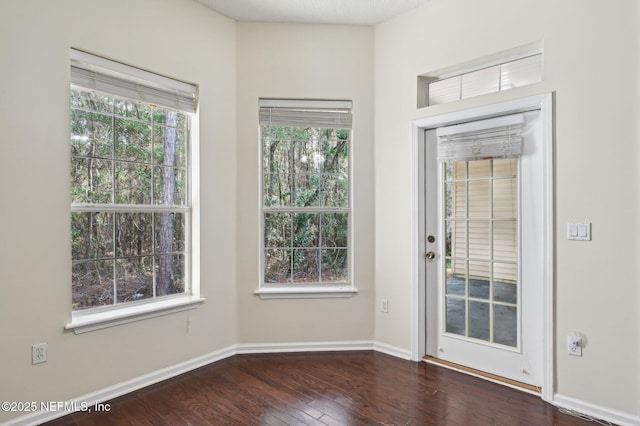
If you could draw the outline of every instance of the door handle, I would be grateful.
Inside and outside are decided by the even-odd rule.
[[[435,252],[431,251],[430,251],[426,253],[426,256],[428,260],[433,260],[435,257]]]

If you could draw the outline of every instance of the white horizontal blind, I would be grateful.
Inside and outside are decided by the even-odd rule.
[[[172,109],[193,113],[197,111],[197,85],[186,83],[103,58],[76,50],[71,49],[71,84],[82,88],[106,93],[131,100],[135,100]]]
[[[352,115],[350,111],[351,105],[351,101],[311,101],[281,100],[261,99],[259,103],[259,121],[260,125],[269,125],[303,127],[341,129],[350,129],[352,126]]]
[[[520,114],[443,127],[437,129],[438,145],[437,153],[438,161],[447,162],[465,161],[492,158],[513,158],[521,156],[523,143],[522,132],[524,125],[524,117]]]

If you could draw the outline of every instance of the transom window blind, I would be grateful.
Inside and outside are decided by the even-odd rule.
[[[150,104],[193,113],[197,111],[197,85],[179,81],[77,50],[71,48],[71,84],[86,89],[107,93],[129,99],[138,99]]]
[[[436,133],[438,141],[437,153],[438,161],[445,162],[467,161],[494,158],[515,158],[521,156],[523,143],[522,133],[524,126],[524,118],[522,114],[507,116],[438,128]]]
[[[341,129],[350,129],[352,126],[352,115],[350,111],[352,105],[352,101],[328,101],[259,99],[259,121],[260,125],[269,125],[303,127]]]

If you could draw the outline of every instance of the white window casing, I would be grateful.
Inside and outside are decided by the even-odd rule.
[[[156,162],[157,152],[148,147],[144,148],[149,158],[144,160],[117,157],[117,144],[135,144],[135,134],[127,133],[126,126],[147,126],[161,129],[176,126],[153,119],[144,120],[120,116],[116,109],[112,112],[71,105],[72,115],[72,125],[79,120],[94,120],[98,117],[97,125],[104,126],[110,119],[112,129],[104,131],[111,139],[100,140],[104,151],[100,154],[88,154],[72,151],[72,161],[101,162],[113,165],[103,169],[109,173],[115,173],[118,167],[139,166],[151,171],[148,177],[152,182],[149,198],[146,202],[127,203],[117,199],[120,190],[115,175],[111,177],[112,193],[110,200],[89,199],[81,202],[72,197],[71,215],[100,213],[110,216],[113,223],[113,253],[107,250],[97,257],[73,258],[74,265],[86,262],[115,262],[113,268],[113,303],[84,306],[72,312],[72,319],[64,328],[73,330],[77,334],[194,308],[205,300],[199,296],[199,285],[193,282],[193,271],[191,190],[192,186],[191,149],[191,119],[197,123],[198,89],[196,85],[176,80],[71,48],[70,78],[71,92],[76,98],[79,93],[96,93],[92,99],[111,99],[138,104],[153,111],[175,111],[183,120],[178,127],[182,129],[182,159],[180,164],[168,164],[164,161]],[[118,261],[125,254],[118,255],[115,240],[116,232],[125,232],[127,228],[118,228],[117,220],[128,215],[146,215],[152,219],[153,245],[150,253],[130,256],[134,258],[153,257],[152,282],[153,294],[137,300],[123,302],[116,299]],[[170,294],[156,296],[156,258],[163,257],[175,256],[181,267],[183,290]],[[180,240],[178,247],[169,252],[155,252],[156,240],[161,214],[184,217],[181,227],[171,238]],[[181,195],[175,200],[161,200],[156,185],[165,169],[182,174]],[[90,143],[91,135],[75,134],[72,130],[71,143]],[[152,147],[162,143],[153,139]]]
[[[261,222],[261,277],[259,289],[254,293],[263,298],[303,298],[350,297],[358,291],[353,287],[352,278],[350,184],[351,143],[350,138],[352,124],[351,101],[336,100],[259,99],[259,123],[261,127]],[[330,248],[345,257],[346,276],[336,278],[324,270],[324,255]],[[330,225],[347,235],[345,246],[332,247],[323,241],[325,218],[339,218],[340,225]],[[324,161],[328,159],[328,148],[322,143],[327,143],[333,149],[347,149],[347,155],[341,170],[327,170]],[[311,235],[315,242],[303,244],[294,240],[299,236],[295,220],[302,217],[312,221],[316,230]],[[271,218],[279,217],[285,230],[279,231],[277,243],[267,243],[268,235],[273,228],[266,229]],[[273,278],[273,274],[266,272],[272,253],[278,252],[282,257],[280,278]],[[291,192],[285,200],[281,194],[274,202],[266,197],[274,185],[272,181]],[[339,201],[331,200],[325,195],[326,185],[335,184],[335,178],[342,181],[337,187],[342,197]],[[295,191],[302,181],[308,183],[306,196],[315,190],[313,201],[301,202],[302,196]],[[308,266],[298,272],[294,258]],[[340,131],[339,139],[331,140],[325,139],[329,133],[335,136]],[[296,272],[303,274],[310,271],[311,277],[297,278]],[[302,133],[308,136],[309,140],[294,140]],[[274,162],[274,151],[279,151],[280,160]],[[308,238],[310,234],[303,234],[303,238]]]

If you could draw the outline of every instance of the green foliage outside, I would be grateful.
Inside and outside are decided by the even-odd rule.
[[[344,129],[328,129],[279,126],[263,126],[262,131],[264,230],[265,261],[264,280],[268,283],[321,283],[344,282],[348,280],[349,188],[349,131]]]
[[[108,206],[185,206],[187,201],[186,188],[186,157],[187,147],[186,116],[182,113],[118,99],[88,91],[72,89],[70,93],[71,109],[71,190],[72,206],[85,206],[83,211],[73,210],[71,216],[72,248],[72,302],[75,309],[83,309],[139,300],[184,291],[185,235],[185,214],[169,212],[127,212],[126,208],[115,211]],[[166,289],[159,291],[157,285],[164,280]]]

